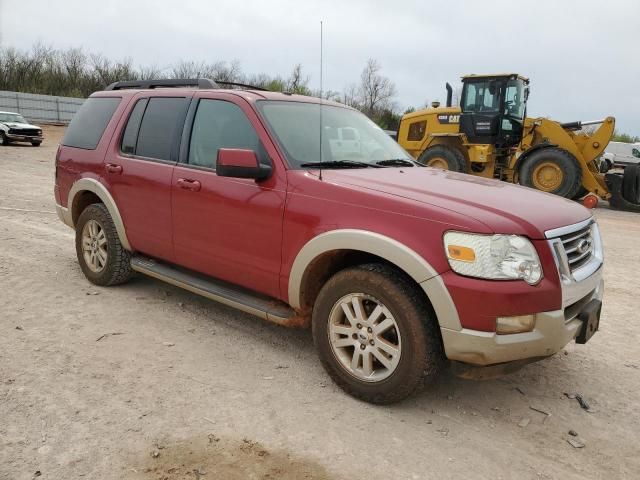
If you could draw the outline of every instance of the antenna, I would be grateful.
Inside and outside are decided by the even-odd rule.
[[[323,157],[322,147],[323,145],[323,121],[322,114],[323,92],[323,22],[321,19],[320,24],[320,93],[319,116],[319,151],[320,157],[319,161],[321,166]],[[322,168],[320,165],[319,171],[319,180],[323,181],[322,180]]]

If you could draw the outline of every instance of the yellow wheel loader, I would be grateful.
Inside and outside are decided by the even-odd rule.
[[[406,114],[402,117],[398,131],[398,142],[422,165],[462,172],[520,184],[573,199],[578,199],[590,193],[610,202],[612,207],[640,212],[640,166],[627,167],[624,173],[607,173],[598,160],[614,133],[615,119],[611,117],[596,121],[561,123],[545,118],[526,118],[526,105],[529,93],[529,80],[518,73],[487,75],[468,75],[461,78],[463,84],[460,107],[452,107],[452,87],[447,83],[447,102],[445,108],[434,102],[431,108]],[[592,133],[583,133],[582,128],[589,125],[600,125]]]

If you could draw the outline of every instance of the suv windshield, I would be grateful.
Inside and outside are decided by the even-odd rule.
[[[364,115],[354,110],[338,106],[286,101],[259,101],[258,108],[270,127],[284,151],[291,166],[297,168],[313,167],[316,162],[335,162],[334,167],[338,168],[350,162],[350,166],[360,166],[379,165],[398,166],[413,164],[412,157],[387,134]],[[320,158],[320,115],[322,119],[322,158]]]
[[[0,122],[26,123],[27,123],[25,119],[21,115],[17,114],[9,113],[0,113]]]

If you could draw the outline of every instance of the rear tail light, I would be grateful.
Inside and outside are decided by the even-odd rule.
[[[55,160],[55,166],[54,177],[57,182],[58,176],[58,165],[61,152],[61,145],[59,145],[57,149]]]

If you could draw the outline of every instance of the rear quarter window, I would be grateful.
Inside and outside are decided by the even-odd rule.
[[[73,118],[68,128],[62,141],[62,145],[83,149],[94,150],[97,146],[113,114],[121,101],[121,97],[93,97],[86,100]]]

